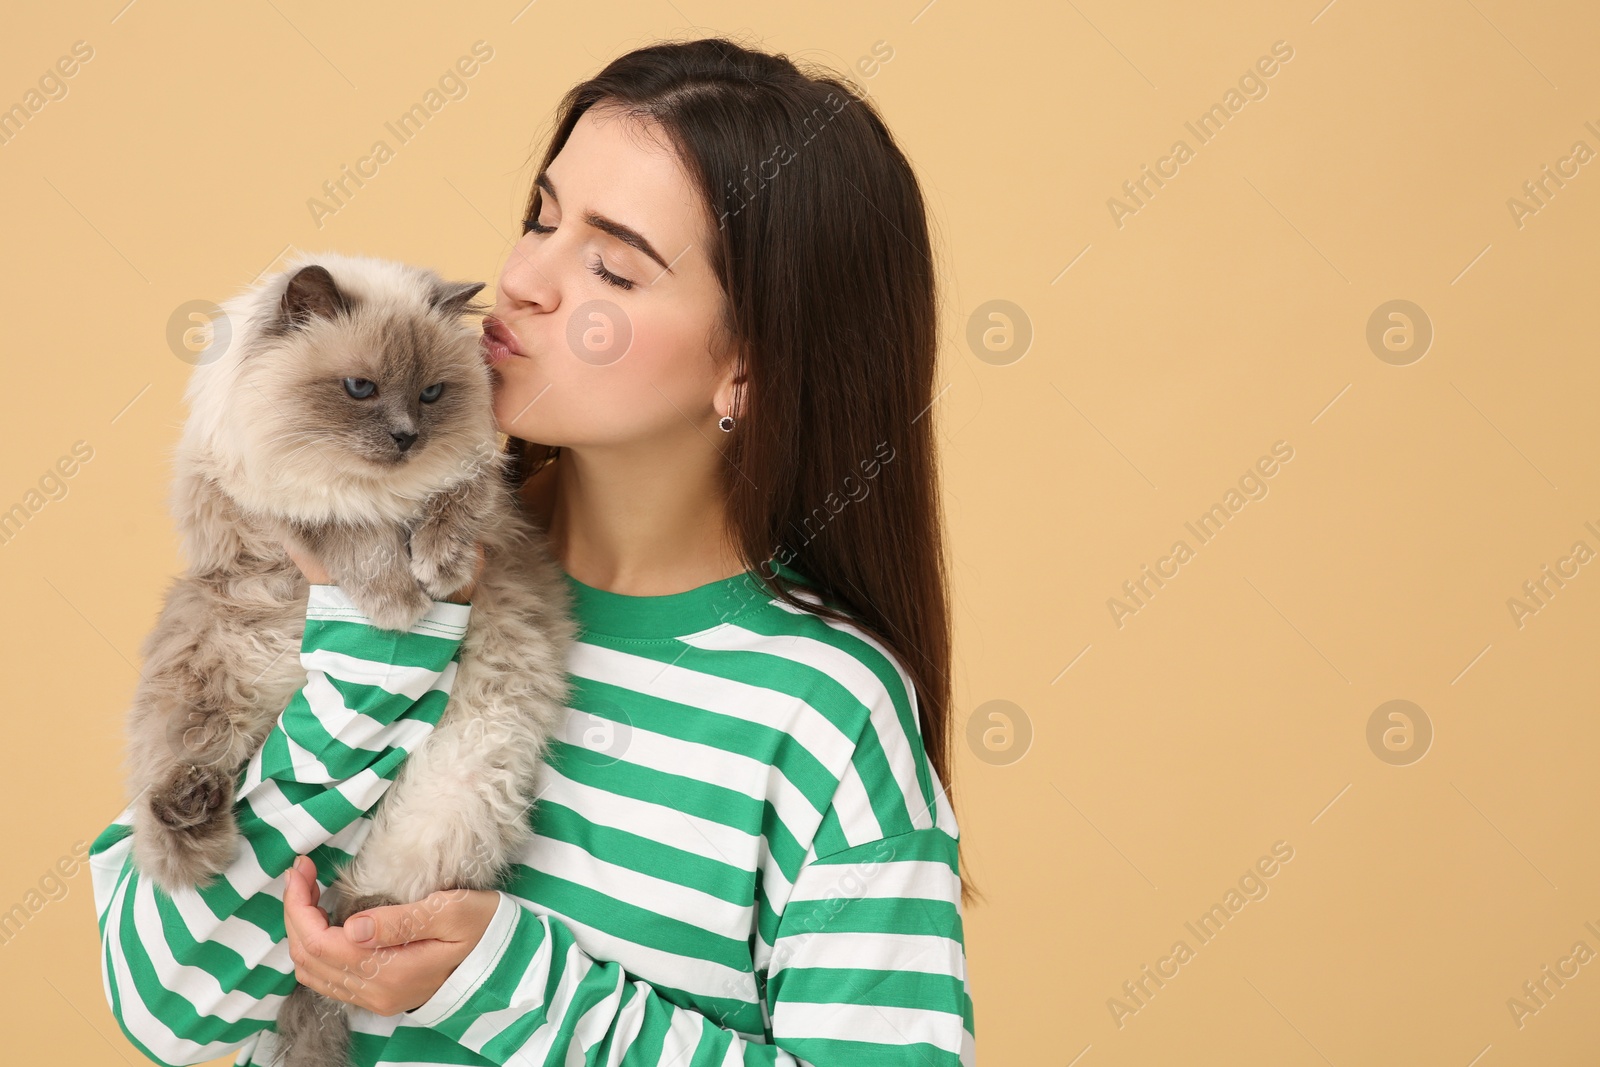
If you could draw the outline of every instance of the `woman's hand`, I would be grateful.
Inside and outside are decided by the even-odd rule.
[[[443,890],[414,903],[369,909],[350,917],[342,927],[329,925],[327,914],[317,905],[321,895],[310,859],[298,856],[288,873],[284,901],[285,926],[297,981],[318,992],[387,1017],[425,1005],[478,943],[499,905],[499,894],[493,891]]]
[[[335,583],[316,557],[286,538],[283,543],[287,553],[306,578],[309,583],[326,585]],[[483,543],[479,541],[476,545],[477,560],[472,577],[467,584],[446,599],[451,602],[466,603],[470,601],[485,564],[486,555]]]

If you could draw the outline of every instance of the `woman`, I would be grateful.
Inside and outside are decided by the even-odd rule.
[[[374,631],[312,559],[295,557],[311,584],[302,654],[309,680],[242,779],[236,810],[248,847],[217,884],[176,900],[143,883],[128,863],[124,818],[106,829],[91,849],[108,997],[125,1033],[155,1060],[196,1064],[243,1045],[238,1063],[271,1062],[275,1011],[296,980],[352,1003],[354,1063],[971,1064],[974,1049],[961,926],[956,824],[948,799],[949,628],[931,421],[935,357],[934,282],[923,203],[912,171],[871,106],[834,79],[804,75],[787,60],[711,39],[650,47],[625,55],[568,94],[530,197],[524,233],[505,264],[484,338],[518,499],[545,526],[568,579],[582,631],[571,658],[572,704],[531,819],[537,836],[499,891],[441,893],[411,905],[373,909],[332,928],[317,904],[319,888],[359,841],[377,797],[442,701],[471,611],[469,587],[405,635]],[[340,732],[355,718],[367,729],[358,743]]]

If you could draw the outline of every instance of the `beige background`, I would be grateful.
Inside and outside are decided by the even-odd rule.
[[[1600,962],[1591,960],[1519,1027],[1507,1001],[1582,943],[1600,953],[1600,822],[1596,776],[1600,563],[1588,562],[1519,627],[1507,602],[1581,542],[1600,551],[1595,290],[1600,162],[1589,161],[1520,226],[1507,201],[1583,143],[1600,152],[1600,19],[1591,5],[1480,0],[1120,4],[834,3],[758,8],[709,0],[449,4],[428,13],[283,0],[218,6],[110,2],[12,11],[0,43],[0,105],[18,101],[80,39],[94,55],[0,152],[6,252],[0,286],[7,384],[0,508],[19,502],[78,440],[94,452],[0,552],[8,707],[0,764],[0,911],[19,902],[121,808],[119,721],[135,684],[136,649],[180,560],[163,498],[187,370],[164,338],[175,308],[231,294],[296,246],[389,255],[486,281],[498,272],[530,174],[523,165],[561,91],[622,51],[661,37],[724,32],[852,72],[877,100],[926,183],[946,285],[941,400],[957,612],[959,726],[993,699],[1018,708],[959,743],[958,806],[971,871],[987,896],[965,925],[984,1064],[1590,1064],[1600,1050]],[[0,1032],[8,1063],[137,1063],[102,1001],[88,873],[81,871],[0,950]],[[316,226],[306,203],[481,38],[494,57],[345,207]],[[1405,366],[1380,360],[1365,338],[1373,311],[1399,298],[1420,305],[1435,333],[1427,353]],[[1395,698],[1418,705],[1435,733],[1423,759],[1394,766],[1367,743],[1368,718]],[[1294,853],[1208,945],[1186,929],[1280,840]],[[1294,53],[1209,144],[1185,130],[1281,40]],[[1185,530],[1281,440],[1294,454],[1206,545]],[[1195,554],[1121,627],[1106,603],[1182,538]],[[1120,228],[1106,202],[1182,138],[1194,153]],[[1107,1002],[1184,939],[1195,953],[1121,1026]],[[992,325],[997,351],[967,344],[968,318],[993,299],[1021,309]]]

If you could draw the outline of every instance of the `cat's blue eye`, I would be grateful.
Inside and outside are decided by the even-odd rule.
[[[342,381],[347,394],[353,398],[362,399],[370,397],[375,393],[376,387],[375,383],[367,379],[348,377]]]
[[[436,383],[425,388],[420,394],[419,399],[425,403],[431,403],[437,400],[442,393],[443,383]]]

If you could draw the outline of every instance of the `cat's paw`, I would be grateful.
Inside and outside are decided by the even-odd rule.
[[[210,768],[202,767],[174,775],[170,780],[150,790],[136,811],[133,853],[135,864],[147,877],[169,893],[182,889],[204,886],[231,863],[235,855],[239,836],[231,805],[233,781]]]
[[[329,910],[329,920],[331,925],[343,926],[351,916],[370,909],[390,906],[402,902],[385,895],[375,894],[353,895],[347,892],[336,893],[333,905]]]
[[[179,764],[176,770],[151,790],[149,799],[150,811],[157,823],[173,831],[191,830],[204,824],[232,801],[233,777],[222,773],[217,767],[199,764]]]
[[[445,522],[424,522],[413,531],[410,538],[410,571],[433,600],[445,600],[452,597],[472,580],[477,563],[476,542],[460,530]]]
[[[404,580],[358,586],[347,591],[354,605],[379,629],[408,632],[432,607],[432,599],[426,591],[418,585],[408,572],[399,571]]]

